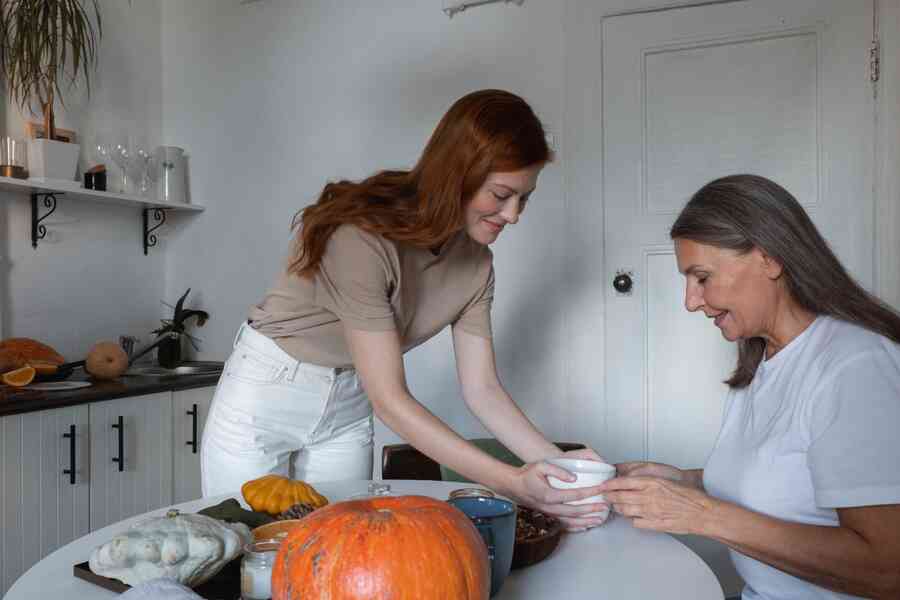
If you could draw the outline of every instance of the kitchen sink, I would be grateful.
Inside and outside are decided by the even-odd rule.
[[[222,372],[224,364],[220,362],[203,362],[198,361],[183,364],[173,368],[165,368],[158,365],[136,366],[131,367],[123,374],[127,376],[168,377],[190,375],[213,374],[217,374]]]

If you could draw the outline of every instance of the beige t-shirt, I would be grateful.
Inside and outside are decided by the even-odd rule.
[[[351,367],[352,361],[344,335],[343,322],[355,329],[374,331],[397,330],[403,352],[427,341],[449,324],[484,338],[491,338],[490,312],[494,288],[492,253],[488,247],[475,242],[463,231],[449,240],[437,254],[366,232],[353,225],[342,225],[330,236],[320,267],[313,278],[302,278],[283,271],[261,303],[251,308],[249,316],[252,327],[276,341],[279,346],[299,361],[330,367]]]

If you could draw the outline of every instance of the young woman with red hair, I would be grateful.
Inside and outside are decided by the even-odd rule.
[[[547,474],[571,481],[572,475],[542,459],[564,454],[535,428],[506,392],[496,374],[490,316],[494,279],[490,246],[506,226],[517,222],[545,164],[553,159],[541,124],[528,104],[516,95],[501,90],[483,90],[461,97],[442,118],[416,165],[409,171],[382,171],[360,182],[343,181],[326,184],[317,202],[299,212],[292,223],[297,233],[285,270],[240,329],[211,408],[201,448],[204,496],[235,490],[245,481],[272,472],[310,481],[372,477],[373,410],[388,427],[432,459],[519,502],[560,517],[571,530],[600,524],[603,518],[582,516],[605,511],[605,505],[564,505],[593,495],[597,489],[557,490],[548,486]],[[514,468],[472,446],[417,401],[406,386],[402,354],[451,325],[454,349],[464,400],[474,415],[504,444],[528,464]],[[573,456],[600,459],[593,450],[581,450]]]

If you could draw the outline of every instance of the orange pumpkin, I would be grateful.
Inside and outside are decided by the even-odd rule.
[[[338,502],[317,510],[302,519],[282,543],[276,558],[272,578],[272,600],[295,600],[326,597],[330,600],[487,600],[490,588],[490,570],[486,548],[477,530],[465,514],[445,502],[422,496],[396,496]]]
[[[247,503],[254,511],[267,513],[272,516],[276,516],[298,503],[308,504],[315,509],[329,504],[327,498],[318,493],[312,485],[300,480],[293,480],[277,474],[269,474],[244,483],[241,488],[242,493]]]

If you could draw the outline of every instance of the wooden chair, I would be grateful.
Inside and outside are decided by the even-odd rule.
[[[382,479],[433,480],[443,480],[441,466],[436,462],[408,444],[384,445],[382,453]],[[585,448],[584,444],[568,442],[554,442],[561,450],[566,451],[581,449]],[[476,441],[489,442],[489,438],[480,438]],[[497,456],[503,460],[512,463],[503,456]],[[508,454],[504,447],[503,455]]]

